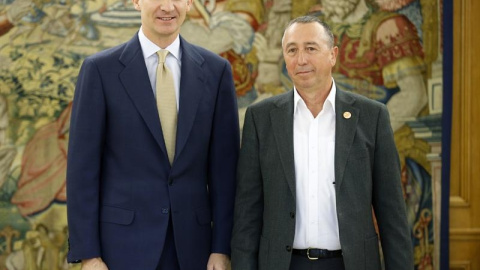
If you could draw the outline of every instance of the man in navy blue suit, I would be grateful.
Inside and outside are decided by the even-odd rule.
[[[141,12],[142,26],[136,35],[128,42],[86,58],[80,71],[73,101],[67,169],[67,196],[69,235],[69,262],[82,262],[82,269],[138,270],[205,270],[225,270],[229,261],[236,168],[239,145],[239,127],[235,91],[230,64],[218,55],[188,43],[178,34],[193,0],[133,0],[135,8]],[[157,52],[161,48],[169,51],[165,62],[172,75],[178,111],[174,155],[169,160],[156,101],[156,72],[158,60]]]

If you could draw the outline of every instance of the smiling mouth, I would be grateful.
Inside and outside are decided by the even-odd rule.
[[[158,17],[156,18],[162,21],[170,21],[176,18],[174,17]]]

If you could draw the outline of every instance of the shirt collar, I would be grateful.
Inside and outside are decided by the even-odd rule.
[[[332,86],[328,95],[323,105],[323,108],[326,108],[326,104],[329,102],[332,108],[334,114],[335,113],[335,109],[336,91],[336,87],[334,79],[332,77]],[[294,114],[296,113],[298,104],[300,103],[304,105],[306,108],[306,105],[304,101],[301,97],[297,91],[296,87],[294,85]]]
[[[143,55],[145,59],[148,58],[154,54],[159,50],[161,50],[161,48],[147,38],[143,32],[143,28],[141,27],[139,32],[138,30],[138,36],[140,44],[142,49]],[[180,49],[180,40],[178,35],[177,37],[172,44],[171,43],[168,47],[164,48],[169,51],[171,55],[173,55],[178,61],[181,60]]]

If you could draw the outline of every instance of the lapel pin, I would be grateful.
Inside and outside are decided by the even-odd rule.
[[[351,114],[351,113],[347,111],[348,112],[344,112],[343,115],[343,117],[346,119],[350,119],[352,115]]]

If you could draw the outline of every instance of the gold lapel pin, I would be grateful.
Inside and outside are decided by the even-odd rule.
[[[347,111],[343,113],[343,117],[346,119],[350,119],[352,115],[351,114],[351,113]]]

